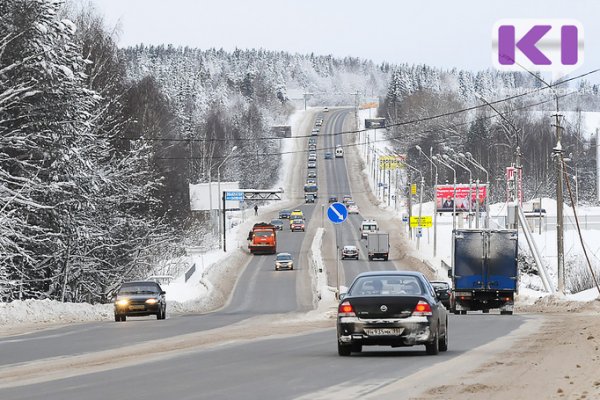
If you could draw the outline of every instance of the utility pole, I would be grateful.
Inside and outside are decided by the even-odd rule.
[[[561,143],[562,131],[561,133],[560,119],[561,115],[558,114],[558,97],[557,100],[557,111],[555,115],[555,123],[557,142],[556,147],[552,150],[557,164],[557,247],[557,259],[558,291],[560,294],[564,294],[565,285],[564,266],[564,230],[563,201],[563,152]]]

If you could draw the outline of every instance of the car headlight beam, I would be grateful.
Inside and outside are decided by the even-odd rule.
[[[154,304],[158,303],[158,300],[154,298],[150,298],[145,301],[147,304]]]
[[[117,300],[115,304],[118,306],[127,306],[129,303],[129,299],[125,298],[123,299],[121,299]]]

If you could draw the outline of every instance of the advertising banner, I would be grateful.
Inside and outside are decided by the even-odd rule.
[[[456,199],[453,198],[454,193],[453,185],[438,185],[436,188],[436,212],[452,212],[454,201],[456,201],[456,212],[462,212],[469,211],[469,185],[461,184],[456,186]],[[471,203],[472,211],[476,210],[478,200],[480,211],[484,211],[485,204],[485,199],[487,195],[487,185],[481,183],[477,192],[477,185],[471,185]]]

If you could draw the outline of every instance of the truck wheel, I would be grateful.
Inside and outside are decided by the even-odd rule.
[[[355,352],[358,353],[362,352],[362,344],[356,343],[351,345],[351,352]]]
[[[482,313],[489,313],[489,309],[484,309],[483,308]]]
[[[461,311],[461,315],[466,315],[467,314],[467,310],[461,310],[460,313]]]
[[[512,315],[513,313],[513,311],[500,311],[500,314],[503,315]]]
[[[368,256],[369,261],[372,261],[373,260],[373,256],[368,255],[370,256]]]
[[[388,256],[387,255],[383,257],[384,262],[385,261],[388,261]]]

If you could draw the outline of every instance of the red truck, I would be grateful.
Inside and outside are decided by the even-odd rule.
[[[260,253],[267,254],[275,254],[277,241],[276,234],[276,227],[271,224],[262,222],[254,225],[252,231],[249,232],[248,238],[249,242],[248,246],[249,250],[252,254],[256,254]]]

